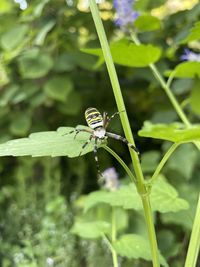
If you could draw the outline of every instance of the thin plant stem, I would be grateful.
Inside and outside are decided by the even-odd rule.
[[[134,145],[135,145],[130,125],[127,114],[119,83],[115,67],[112,58],[110,50],[104,29],[99,13],[99,11],[95,0],[89,0],[89,3],[92,15],[100,42],[108,71],[114,94],[118,110],[119,111],[125,111],[120,113],[120,117],[125,135],[128,141]],[[137,182],[136,184],[138,192],[142,199],[144,213],[147,226],[148,233],[150,244],[151,251],[152,255],[153,267],[160,267],[159,259],[158,254],[158,249],[155,231],[153,220],[153,216],[150,204],[149,194],[147,194],[147,190],[145,184],[144,178],[138,156],[132,149],[129,149],[136,176]]]
[[[113,263],[113,267],[118,267],[117,253],[116,252],[112,244],[108,238],[107,238],[105,234],[102,234],[102,236],[109,248],[112,254]]]
[[[164,80],[162,76],[156,67],[155,64],[151,63],[149,66],[157,80],[158,80],[160,84],[165,91],[171,102],[178,114],[181,119],[187,127],[190,127],[191,125],[185,114],[181,108],[179,104],[174,96],[171,91],[168,85]],[[130,32],[131,37],[134,42],[136,45],[140,45],[141,43],[140,41],[135,34],[136,33]]]
[[[195,267],[196,265],[199,252],[200,248],[200,193],[195,216],[193,226],[190,240],[188,249],[185,263],[184,267]]]
[[[102,147],[109,152],[112,156],[116,158],[116,159],[122,166],[128,175],[131,181],[135,183],[136,183],[136,179],[131,171],[124,161],[119,157],[117,153],[112,150],[112,149],[107,146]]]
[[[190,122],[184,112],[180,105],[173,94],[169,86],[170,85],[172,80],[174,77],[174,72],[171,76],[168,81],[169,82],[165,82],[165,81],[157,68],[155,64],[151,63],[150,65],[149,63],[149,67],[152,71],[155,77],[160,84],[163,89],[167,95],[169,99],[180,118],[187,128],[189,128],[192,126]],[[137,38],[136,34],[131,31],[130,34],[130,35],[132,39],[136,45],[140,45],[141,43],[139,39]],[[194,143],[199,150],[200,150],[200,142],[195,141]]]
[[[116,240],[116,218],[115,207],[112,207],[112,232],[111,234],[112,246]],[[117,255],[116,251],[114,250],[112,254],[113,258],[113,263],[114,267],[116,266],[116,267],[118,266],[118,262]]]
[[[181,143],[174,143],[169,149],[164,156],[158,165],[154,173],[151,178],[148,182],[148,183],[152,184],[157,179],[159,174],[167,161],[172,154],[175,150],[180,144]]]

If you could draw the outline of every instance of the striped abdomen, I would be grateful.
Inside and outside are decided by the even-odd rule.
[[[99,111],[95,108],[88,108],[85,112],[85,118],[88,125],[90,127],[93,129],[95,129],[99,127],[103,127],[103,118]]]

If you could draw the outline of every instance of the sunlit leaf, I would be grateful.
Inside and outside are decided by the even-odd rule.
[[[120,65],[131,67],[145,67],[149,65],[151,63],[158,61],[161,55],[161,49],[157,47],[150,44],[146,45],[136,45],[136,44],[125,41],[117,41],[119,42],[112,43],[110,47],[112,56],[115,63],[119,64]],[[93,55],[99,56],[103,62],[103,57],[102,50],[100,49],[82,49],[82,51]]]
[[[174,77],[181,78],[191,78],[200,77],[200,62],[191,62],[187,61],[189,62],[183,62],[177,65],[173,71],[173,75]],[[172,71],[167,71],[166,74],[168,77],[172,72]]]
[[[75,133],[67,134],[75,129],[71,127],[61,127],[56,131],[51,131],[34,133],[29,136],[29,138],[14,139],[0,145],[0,156],[31,156],[35,157],[40,156],[53,156],[51,157],[62,156],[75,157],[79,156],[81,150],[83,155],[93,150],[94,144],[92,141],[82,152],[82,147],[84,143],[88,140],[90,133],[82,132],[77,135],[74,140]],[[84,128],[86,126],[80,126],[80,128]]]
[[[143,128],[138,132],[139,136],[166,140],[174,142],[191,142],[195,141],[200,140],[200,125],[195,125],[188,129],[182,124],[181,123],[163,124],[153,124],[150,122],[146,121],[144,124]]]
[[[114,243],[114,247],[117,253],[118,254],[123,257],[126,257],[130,259],[143,259],[149,261],[153,260],[152,259],[151,253],[148,240],[147,240],[140,236],[135,234],[127,234],[125,235],[124,235],[118,240]],[[166,261],[162,255],[160,253],[159,258],[160,256],[160,262],[162,265],[167,267],[168,265]]]
[[[182,39],[181,43],[187,43],[192,41],[199,40],[200,38],[200,21],[199,21],[195,23],[194,27],[191,28],[189,33],[187,37],[183,40]]]
[[[142,206],[141,199],[138,194],[136,187],[132,183],[126,186],[122,186],[119,190],[113,192],[101,191],[97,191],[89,194],[86,198],[84,207],[86,211],[100,203],[106,203],[111,206],[118,206],[127,209],[142,210]],[[170,212],[168,211],[176,212],[183,209],[188,209],[188,204],[185,200],[178,197],[178,194],[174,187],[165,180],[163,176],[160,176],[154,184],[153,184],[150,196],[153,211],[166,212]]]
[[[13,27],[13,28],[6,32],[1,36],[1,46],[6,50],[10,50],[14,49],[21,43],[25,36],[28,30],[28,26],[26,25],[20,25]]]
[[[37,35],[35,39],[35,44],[38,45],[43,45],[43,44],[48,33],[54,26],[56,22],[54,21],[56,20],[51,20],[47,22],[40,30]]]
[[[101,237],[102,237],[102,234],[109,233],[110,231],[110,225],[108,222],[100,221],[96,221],[92,222],[76,222],[71,231],[73,233],[83,238],[94,239]]]
[[[161,28],[161,23],[159,19],[155,17],[150,15],[145,14],[143,15],[137,16],[139,17],[135,20],[134,25],[138,30],[142,32],[145,31],[151,31],[156,30]]]

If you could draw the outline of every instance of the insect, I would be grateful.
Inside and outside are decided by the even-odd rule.
[[[97,154],[97,144],[98,140],[102,140],[101,141],[105,140],[109,137],[124,142],[127,146],[131,148],[138,154],[140,154],[138,150],[133,144],[129,143],[127,139],[119,135],[114,133],[108,132],[106,130],[110,122],[114,117],[120,113],[121,112],[117,112],[115,113],[110,117],[109,117],[107,112],[103,112],[103,116],[96,108],[91,107],[86,109],[85,114],[85,118],[87,123],[90,128],[91,129],[84,129],[74,128],[76,129],[70,132],[69,133],[69,134],[75,132],[75,137],[73,138],[76,138],[77,134],[81,132],[87,132],[91,134],[88,140],[83,144],[82,149],[80,152],[79,156],[81,155],[85,147],[90,143],[93,138],[95,142],[94,145],[94,153],[96,165],[99,176],[102,176],[99,166],[99,162]]]

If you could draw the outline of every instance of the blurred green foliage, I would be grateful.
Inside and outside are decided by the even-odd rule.
[[[32,132],[53,131],[62,126],[73,127],[84,123],[84,110],[92,105],[102,111],[106,110],[111,114],[117,111],[106,69],[102,60],[81,51],[98,51],[99,43],[89,9],[80,9],[78,1],[50,0],[36,0],[28,1],[28,8],[23,11],[11,0],[1,0],[0,8],[0,143],[12,139],[26,137]],[[89,239],[89,235],[98,236],[99,230],[108,228],[111,221],[110,217],[112,206],[118,206],[115,211],[118,216],[118,233],[121,237],[115,247],[120,247],[123,239],[127,238],[133,248],[132,238],[140,238],[142,243],[147,236],[142,214],[135,194],[136,204],[131,211],[122,209],[123,205],[115,205],[115,200],[106,201],[106,195],[110,194],[102,190],[97,192],[102,195],[99,203],[83,214],[83,210],[91,197],[90,192],[98,189],[95,165],[92,152],[83,157],[70,159],[66,157],[49,158],[13,157],[0,158],[0,267],[33,267],[40,266],[72,267],[85,266],[112,266],[111,256],[107,244],[99,239]],[[117,65],[117,70],[130,121],[137,145],[142,155],[142,167],[147,178],[152,174],[159,160],[169,146],[168,141],[146,138],[139,138],[136,133],[142,128],[143,122],[147,120],[153,123],[174,123],[178,118],[170,103],[149,69],[144,67],[150,62],[159,61],[157,65],[162,73],[168,75],[175,69],[174,77],[182,78],[172,84],[173,91],[182,105],[193,123],[198,123],[199,119],[199,62],[180,63],[180,56],[188,41],[191,48],[199,50],[199,30],[200,4],[195,5],[191,10],[179,11],[160,20],[150,15],[150,11],[154,8],[163,5],[167,1],[138,0],[136,7],[144,16],[138,19],[135,25],[140,32],[139,36],[144,44],[139,53],[145,53],[147,62],[139,68],[132,68],[141,63],[140,57],[134,58],[135,48],[133,44],[127,50],[127,56],[132,56],[135,62],[124,63],[122,46],[126,45],[125,37],[113,24],[113,11],[109,5],[102,5],[101,10],[107,36],[114,45],[113,50],[115,62],[122,65]],[[171,267],[183,267],[200,185],[200,156],[196,148],[190,144],[185,144],[177,149],[164,168],[163,175],[168,181],[166,187],[169,191],[169,195],[176,198],[178,193],[185,206],[189,202],[190,208],[181,209],[177,212],[169,209],[163,213],[155,214],[155,220],[160,251]],[[101,170],[114,165],[122,179],[125,189],[129,187],[125,173],[114,159],[100,148],[99,153]],[[148,262],[138,259],[138,255],[147,260],[150,258],[141,250],[134,258],[131,253],[125,258],[123,252],[119,249],[121,257],[121,266],[126,267],[133,266],[137,267],[149,266]],[[109,145],[129,164],[130,160],[126,147],[114,141],[109,141]],[[115,119],[112,123],[112,131],[122,133],[119,120]],[[135,236],[124,235],[133,232]],[[94,220],[99,224],[91,225]]]

